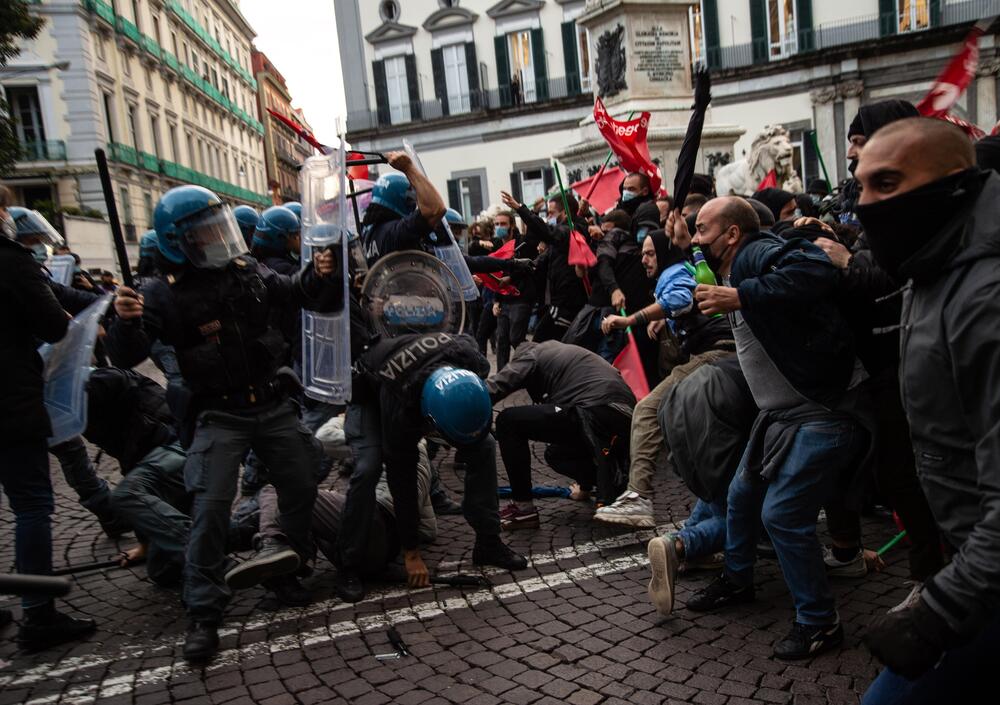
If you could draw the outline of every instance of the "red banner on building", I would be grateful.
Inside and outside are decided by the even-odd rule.
[[[659,192],[662,181],[659,169],[651,160],[647,142],[647,133],[650,116],[648,112],[641,113],[639,117],[628,121],[619,121],[609,115],[601,99],[597,98],[594,108],[594,120],[601,134],[618,159],[620,165],[626,172],[643,172],[649,177],[654,195]]]

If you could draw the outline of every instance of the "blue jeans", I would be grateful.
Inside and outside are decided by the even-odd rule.
[[[683,542],[685,559],[689,560],[711,555],[724,549],[726,541],[726,500],[724,496],[710,503],[699,499],[696,503],[689,518],[684,523],[684,527],[675,535]]]
[[[53,495],[49,474],[47,442],[44,438],[36,441],[3,446],[0,450],[0,484],[9,501],[15,516],[15,565],[18,573],[37,575],[50,575],[52,570],[51,515],[54,509]],[[42,596],[27,595],[22,597],[22,606],[26,609],[41,607],[50,603],[52,599]]]
[[[88,455],[87,450],[82,438],[78,436],[49,449],[59,462],[66,482],[77,494],[80,504],[103,521],[113,520],[110,489],[106,481],[97,475]]]
[[[946,702],[971,704],[976,703],[995,702],[997,653],[1000,649],[1000,618],[993,620],[972,642],[948,652],[938,667],[926,673],[916,680],[911,681],[885,668],[869,687],[862,700],[862,705],[935,705]]]
[[[725,572],[729,579],[741,586],[752,586],[759,525],[761,521],[772,541],[796,610],[796,621],[808,625],[827,625],[836,623],[838,619],[816,531],[818,512],[832,490],[835,479],[856,461],[861,450],[864,435],[852,421],[814,421],[800,425],[782,465],[769,482],[746,473],[747,455],[743,456],[729,489],[726,535]]]
[[[605,335],[601,329],[601,316],[594,316],[591,325],[591,333],[596,343],[596,350],[594,350],[599,356],[611,365],[625,346],[626,340],[625,332],[620,330],[613,331],[609,335]]]

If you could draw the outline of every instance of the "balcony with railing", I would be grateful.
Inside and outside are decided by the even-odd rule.
[[[536,106],[554,107],[553,103],[564,102],[569,104],[590,103],[592,99],[590,94],[581,92],[579,76],[546,79],[533,83],[533,92],[526,95],[524,91],[516,91],[509,86],[486,90],[473,91],[465,95],[427,101],[418,101],[396,105],[383,106],[379,109],[349,112],[347,118],[348,132],[377,129],[385,129],[415,122],[423,122],[494,111],[517,112]],[[457,105],[461,109],[453,110]]]
[[[858,16],[821,24],[812,28],[800,29],[796,44],[783,44],[778,52],[764,37],[748,43],[711,49],[707,51],[709,63],[713,68],[728,69],[766,63],[821,50],[868,42],[895,35],[913,33],[931,29],[973,22],[982,18],[1000,14],[1000,0],[966,0],[962,2],[941,3],[938,10],[928,13],[925,19],[913,21],[894,12]]]
[[[46,141],[32,141],[22,142],[20,145],[21,150],[19,160],[23,162],[32,162],[65,161],[67,158],[66,145],[64,141],[60,140],[48,140]]]
[[[141,43],[142,35],[134,23],[119,15],[116,18],[116,28],[117,32],[134,42],[138,47]]]

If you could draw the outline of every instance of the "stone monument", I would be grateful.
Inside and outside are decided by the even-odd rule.
[[[636,116],[647,110],[650,114],[650,124],[647,135],[650,154],[663,173],[665,189],[671,191],[677,159],[690,116],[693,100],[689,22],[689,9],[694,3],[687,0],[587,0],[584,12],[576,22],[587,29],[594,59],[592,84],[595,98],[601,97],[610,115],[623,120],[633,111]],[[579,141],[555,154],[573,181],[595,174],[604,162],[609,148],[596,128],[592,112],[579,123]],[[710,107],[706,117],[696,169],[698,173],[709,173],[732,158],[734,143],[745,131],[737,126],[712,124]]]

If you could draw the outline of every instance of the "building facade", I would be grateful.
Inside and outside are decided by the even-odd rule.
[[[268,205],[263,143],[264,125],[257,119],[256,82],[251,72],[251,43],[255,33],[232,1],[218,0],[42,0],[31,5],[46,21],[44,28],[0,74],[0,81],[14,112],[25,157],[4,180],[27,206],[48,202],[56,207],[106,209],[93,151],[100,146],[106,150],[120,217],[128,240],[134,242],[152,223],[153,208],[161,194],[170,188],[185,183],[205,186],[232,203]]]
[[[292,99],[283,77],[264,53],[254,50],[252,54],[253,71],[258,85],[257,102],[259,119],[264,126],[265,169],[267,180],[267,187],[274,204],[301,200],[299,185],[299,168],[303,161],[313,154],[313,149],[291,129],[267,111],[272,110],[312,132],[301,111],[292,107]]]
[[[552,188],[551,156],[579,140],[581,123],[590,115],[598,83],[595,64],[600,44],[575,22],[587,8],[609,0],[340,0],[335,4],[347,103],[347,137],[355,147],[383,151],[399,147],[405,137],[415,146],[431,179],[453,207],[469,218],[498,199],[502,188],[529,202]],[[956,50],[974,20],[1000,13],[1000,0],[704,0],[688,4],[688,38],[693,58],[712,68],[714,122],[745,128],[732,153],[702,151],[698,170],[708,172],[749,152],[751,141],[767,124],[782,123],[791,131],[797,169],[806,181],[823,174],[820,155],[832,182],[847,177],[846,131],[860,103],[892,97],[918,101]],[[980,74],[952,112],[988,129],[997,121],[997,28],[981,39]],[[673,164],[662,165],[669,185]],[[621,4],[642,4],[642,0],[614,0]]]

